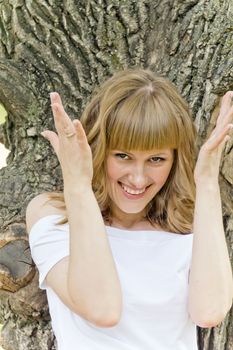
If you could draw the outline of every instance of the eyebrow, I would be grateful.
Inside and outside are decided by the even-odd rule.
[[[167,156],[170,154],[162,152],[161,153],[157,152],[159,153],[155,153],[151,155],[149,155],[149,157],[158,156]],[[126,153],[132,156],[133,156],[135,155],[127,151],[115,150],[113,150],[113,152],[122,153]]]

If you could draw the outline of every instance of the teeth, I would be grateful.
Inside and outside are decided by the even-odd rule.
[[[121,183],[122,188],[128,193],[133,194],[140,194],[144,192],[145,192],[145,188],[142,190],[141,191],[137,190],[133,190]]]

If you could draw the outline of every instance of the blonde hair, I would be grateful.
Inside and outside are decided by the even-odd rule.
[[[106,158],[109,151],[113,149],[134,150],[148,151],[154,149],[160,149],[168,147],[174,149],[174,162],[166,183],[146,207],[146,218],[153,225],[159,225],[163,230],[179,233],[189,233],[192,229],[195,193],[195,187],[193,174],[196,157],[196,132],[188,106],[171,82],[147,69],[126,69],[115,74],[100,86],[87,105],[80,119],[86,133],[89,144],[92,150],[94,175],[92,183],[94,192],[105,222],[111,225],[111,217],[110,198],[107,191],[106,182]],[[63,193],[51,193],[49,198],[64,201]],[[68,222],[66,218],[59,223]]]

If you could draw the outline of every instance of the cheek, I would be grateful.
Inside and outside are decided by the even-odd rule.
[[[107,165],[107,178],[109,181],[118,180],[121,175],[122,172],[120,167],[116,164],[113,162],[108,162]]]
[[[166,182],[167,178],[168,178],[172,168],[172,164],[171,164],[165,169],[164,176],[164,184]]]
[[[113,180],[115,177],[115,170],[112,166],[108,171],[107,175],[109,180]]]
[[[161,170],[161,171],[156,174],[154,178],[157,184],[161,186],[163,186],[165,183],[169,175],[171,168],[171,166],[167,166],[169,167],[166,167],[162,169]]]

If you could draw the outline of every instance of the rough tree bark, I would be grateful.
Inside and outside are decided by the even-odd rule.
[[[123,68],[137,66],[148,67],[170,78],[176,85],[183,96],[189,101],[199,133],[199,145],[203,142],[214,125],[220,96],[233,87],[233,60],[232,56],[233,40],[233,0],[90,0],[0,0],[0,101],[8,112],[7,121],[0,129],[0,140],[11,151],[7,161],[7,167],[0,170],[0,318],[4,325],[2,333],[2,344],[8,350],[53,350],[56,346],[51,328],[45,293],[38,289],[38,275],[31,259],[28,247],[25,225],[25,209],[30,199],[38,193],[62,188],[61,174],[58,162],[49,145],[40,135],[41,130],[52,127],[52,118],[48,96],[50,91],[59,91],[71,118],[79,116],[94,87],[114,72]],[[233,141],[228,143],[223,157],[220,178],[227,241],[231,258],[233,254],[233,212],[232,208],[233,188]],[[233,314],[232,309],[222,324],[213,329],[198,329],[199,348],[209,350],[233,350]]]

